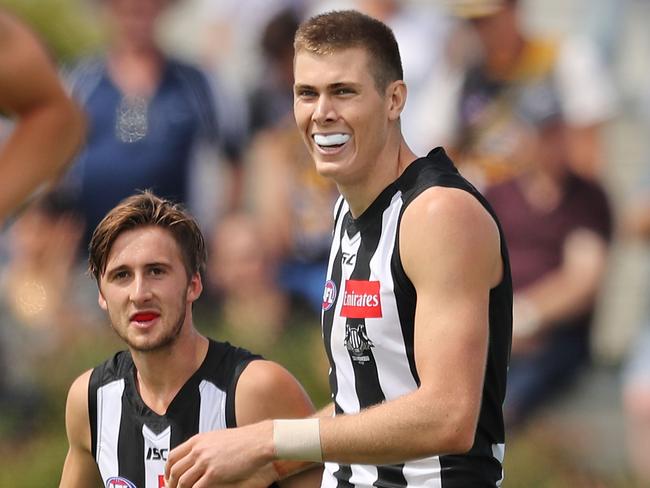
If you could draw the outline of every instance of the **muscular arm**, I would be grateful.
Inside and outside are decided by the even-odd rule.
[[[60,483],[60,488],[85,488],[95,486],[102,486],[98,470],[92,455],[90,427],[88,409],[88,384],[91,371],[88,371],[75,380],[69,391],[66,407],[66,428],[69,444],[69,448],[66,458]]]
[[[472,196],[460,190],[433,187],[418,197],[405,212],[400,230],[400,251],[404,269],[417,290],[417,305],[415,319],[415,356],[421,386],[413,393],[364,411],[359,414],[321,420],[321,439],[324,459],[341,462],[378,464],[391,463],[438,454],[464,452],[470,449],[473,443],[480,406],[487,352],[489,291],[500,281],[502,270],[498,233],[493,220]]]
[[[314,408],[308,396],[293,376],[286,370],[277,364],[269,361],[254,361],[243,372],[238,383],[236,394],[236,416],[238,426],[249,425],[266,419],[285,418],[303,418],[314,414]],[[319,487],[322,474],[322,466],[312,465],[302,462],[276,461],[275,469],[280,477],[293,473],[299,473],[280,480],[279,485],[285,488]],[[304,470],[309,466],[313,469]]]
[[[248,428],[259,426],[261,421],[277,418],[302,418],[314,414],[314,408],[309,398],[295,378],[285,369],[277,364],[269,361],[253,361],[243,372],[237,384],[235,403],[235,411],[238,428],[217,431],[196,435],[170,453],[166,474],[168,478],[167,487],[172,488],[179,486],[209,486],[199,484],[207,482],[204,476],[205,469],[211,461],[218,459],[229,465],[235,465],[246,462],[245,453],[256,442],[238,434]],[[250,480],[243,476],[236,480],[257,486],[266,486],[279,478],[282,488],[319,487],[322,469],[303,462],[282,461],[273,466],[271,457],[264,464]],[[223,456],[219,451],[223,446],[224,442],[232,448],[232,455]],[[269,425],[268,421],[262,424]]]
[[[498,232],[494,221],[473,197],[459,189],[431,188],[418,197],[404,214],[400,235],[400,248],[404,269],[416,288],[418,297],[415,321],[415,354],[421,385],[415,392],[355,414],[320,418],[320,436],[323,460],[343,463],[382,464],[398,462],[443,453],[465,452],[472,447],[480,408],[488,341],[488,312],[489,291],[501,280],[502,270]],[[272,422],[263,421],[235,431],[238,446],[227,447],[228,455],[237,452],[239,457],[227,466],[212,466],[205,471],[211,480],[231,480],[248,475],[275,457]],[[182,462],[183,453],[171,453],[170,462]],[[222,437],[221,450],[227,444]]]
[[[0,111],[16,119],[16,124],[9,138],[0,150],[0,180],[6,182],[0,195],[0,222],[42,183],[53,179],[60,173],[73,156],[82,139],[84,131],[84,122],[80,111],[64,92],[53,65],[32,33],[7,13],[0,12]]]

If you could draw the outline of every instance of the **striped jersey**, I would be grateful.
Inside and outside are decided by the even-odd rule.
[[[458,172],[441,147],[408,166],[401,176],[384,190],[364,213],[354,220],[347,204],[341,197],[335,208],[335,225],[323,301],[322,320],[324,342],[330,365],[330,383],[336,414],[353,414],[373,405],[402,396],[417,389],[420,384],[414,353],[414,322],[417,292],[402,268],[398,239],[401,217],[410,203],[425,190],[434,186],[454,187],[468,192],[477,198],[496,221],[496,217],[484,198]],[[396,465],[369,466],[326,463],[322,488],[381,487],[492,487],[501,485],[504,447],[504,428],[502,411],[512,330],[512,287],[505,239],[499,226],[504,271],[501,283],[490,291],[489,310],[489,346],[479,421],[473,448],[464,455],[442,455]]]
[[[129,351],[121,351],[92,371],[89,383],[89,407],[92,453],[97,463],[105,488],[164,488],[164,469],[169,451],[197,433],[236,426],[234,401],[236,384],[242,371],[250,361],[260,358],[247,351],[227,344],[210,340],[208,352],[201,366],[186,382],[168,407],[166,414],[159,415],[151,410],[141,399],[135,383],[136,369]]]

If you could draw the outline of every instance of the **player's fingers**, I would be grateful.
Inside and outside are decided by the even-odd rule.
[[[169,479],[172,468],[178,461],[188,455],[191,451],[193,444],[193,437],[187,441],[173,449],[169,453],[167,462],[165,466],[165,478]]]
[[[189,470],[192,469],[195,464],[194,455],[193,457],[190,451],[185,457],[176,460],[176,462],[170,467],[169,472],[165,475],[168,481],[166,485],[167,488],[180,488],[186,485],[181,485],[180,481],[185,473]]]
[[[202,476],[204,472],[204,469],[196,463],[192,463],[188,468],[179,478],[177,483],[178,488],[195,488],[200,485],[195,484]]]

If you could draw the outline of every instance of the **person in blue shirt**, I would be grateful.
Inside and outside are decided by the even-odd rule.
[[[229,110],[227,105],[233,101],[225,95],[223,87],[216,88],[214,81],[196,67],[168,57],[159,46],[154,35],[157,20],[170,2],[166,0],[102,0],[101,5],[105,12],[109,31],[109,42],[104,55],[82,60],[71,73],[70,84],[73,95],[83,106],[91,123],[87,143],[66,182],[76,191],[87,229],[87,243],[91,231],[106,212],[122,199],[139,189],[149,188],[165,198],[186,204],[190,203],[190,181],[197,154],[206,154],[205,148],[210,148],[209,158],[232,162],[229,181],[213,182],[229,193],[224,196],[226,206],[233,206],[239,192],[238,152],[245,132],[236,122],[239,110]]]

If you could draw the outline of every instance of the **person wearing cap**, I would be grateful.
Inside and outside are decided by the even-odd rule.
[[[615,97],[613,85],[595,46],[587,39],[582,37],[551,38],[528,34],[522,23],[522,8],[518,0],[450,0],[449,5],[453,14],[468,21],[479,42],[480,52],[465,70],[459,92],[456,116],[457,123],[453,145],[463,170],[474,183],[480,186],[488,186],[514,176],[529,164],[530,154],[527,147],[536,130],[535,121],[530,118],[531,103],[544,103],[544,97],[553,96],[559,103],[566,123],[567,139],[567,162],[571,164],[574,172],[592,179],[598,179],[602,165],[601,128],[614,115]]]

